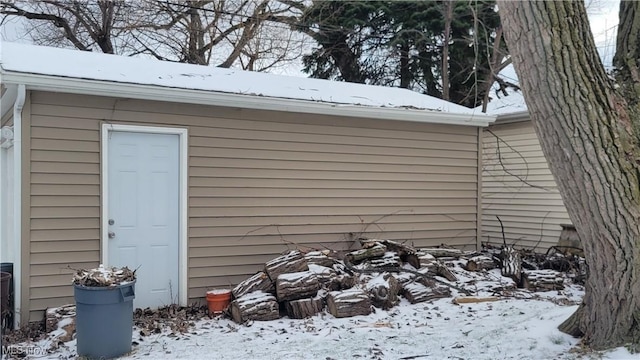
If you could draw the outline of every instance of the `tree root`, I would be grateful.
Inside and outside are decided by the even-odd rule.
[[[557,327],[562,332],[577,338],[584,336],[584,333],[580,325],[580,321],[584,315],[585,307],[584,301],[573,314]]]

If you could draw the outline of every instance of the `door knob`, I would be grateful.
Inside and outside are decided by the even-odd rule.
[[[115,232],[110,231],[109,233],[108,231],[108,238],[111,238],[109,239],[115,238]]]

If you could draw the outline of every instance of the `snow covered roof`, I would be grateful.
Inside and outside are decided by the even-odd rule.
[[[485,126],[494,121],[496,117],[436,98],[404,89],[278,75],[179,63],[39,46],[0,42],[0,73],[4,84],[24,84],[30,89],[200,104],[358,117],[479,126]]]
[[[498,88],[497,84],[494,84],[491,90],[491,99],[488,105],[487,104],[486,114],[497,116],[497,122],[512,121],[517,121],[528,118],[528,109],[523,95],[521,91],[517,91],[513,88],[509,88],[506,90],[508,95],[504,95]],[[512,63],[501,71],[499,75],[500,76],[507,79],[514,84],[519,84],[519,81]],[[481,111],[482,106],[475,108]]]
[[[511,91],[508,96],[504,96],[498,97],[492,99],[487,106],[487,114],[500,116],[501,115],[512,114],[524,112],[528,111],[522,92],[518,91]]]

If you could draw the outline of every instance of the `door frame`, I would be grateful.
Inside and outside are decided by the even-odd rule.
[[[108,239],[109,189],[108,177],[109,171],[108,164],[109,136],[112,131],[159,134],[179,135],[179,219],[178,223],[179,229],[179,260],[179,279],[178,300],[180,306],[186,306],[188,301],[187,252],[188,254],[187,239],[188,210],[187,206],[188,162],[188,130],[184,128],[177,128],[115,124],[103,123],[101,131],[101,239],[100,243],[102,264],[108,267]]]

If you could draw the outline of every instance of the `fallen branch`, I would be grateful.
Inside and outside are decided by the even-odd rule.
[[[408,356],[400,358],[398,359],[403,360],[410,360],[424,357],[428,357],[431,355],[429,354],[424,354],[422,355],[418,355]]]

